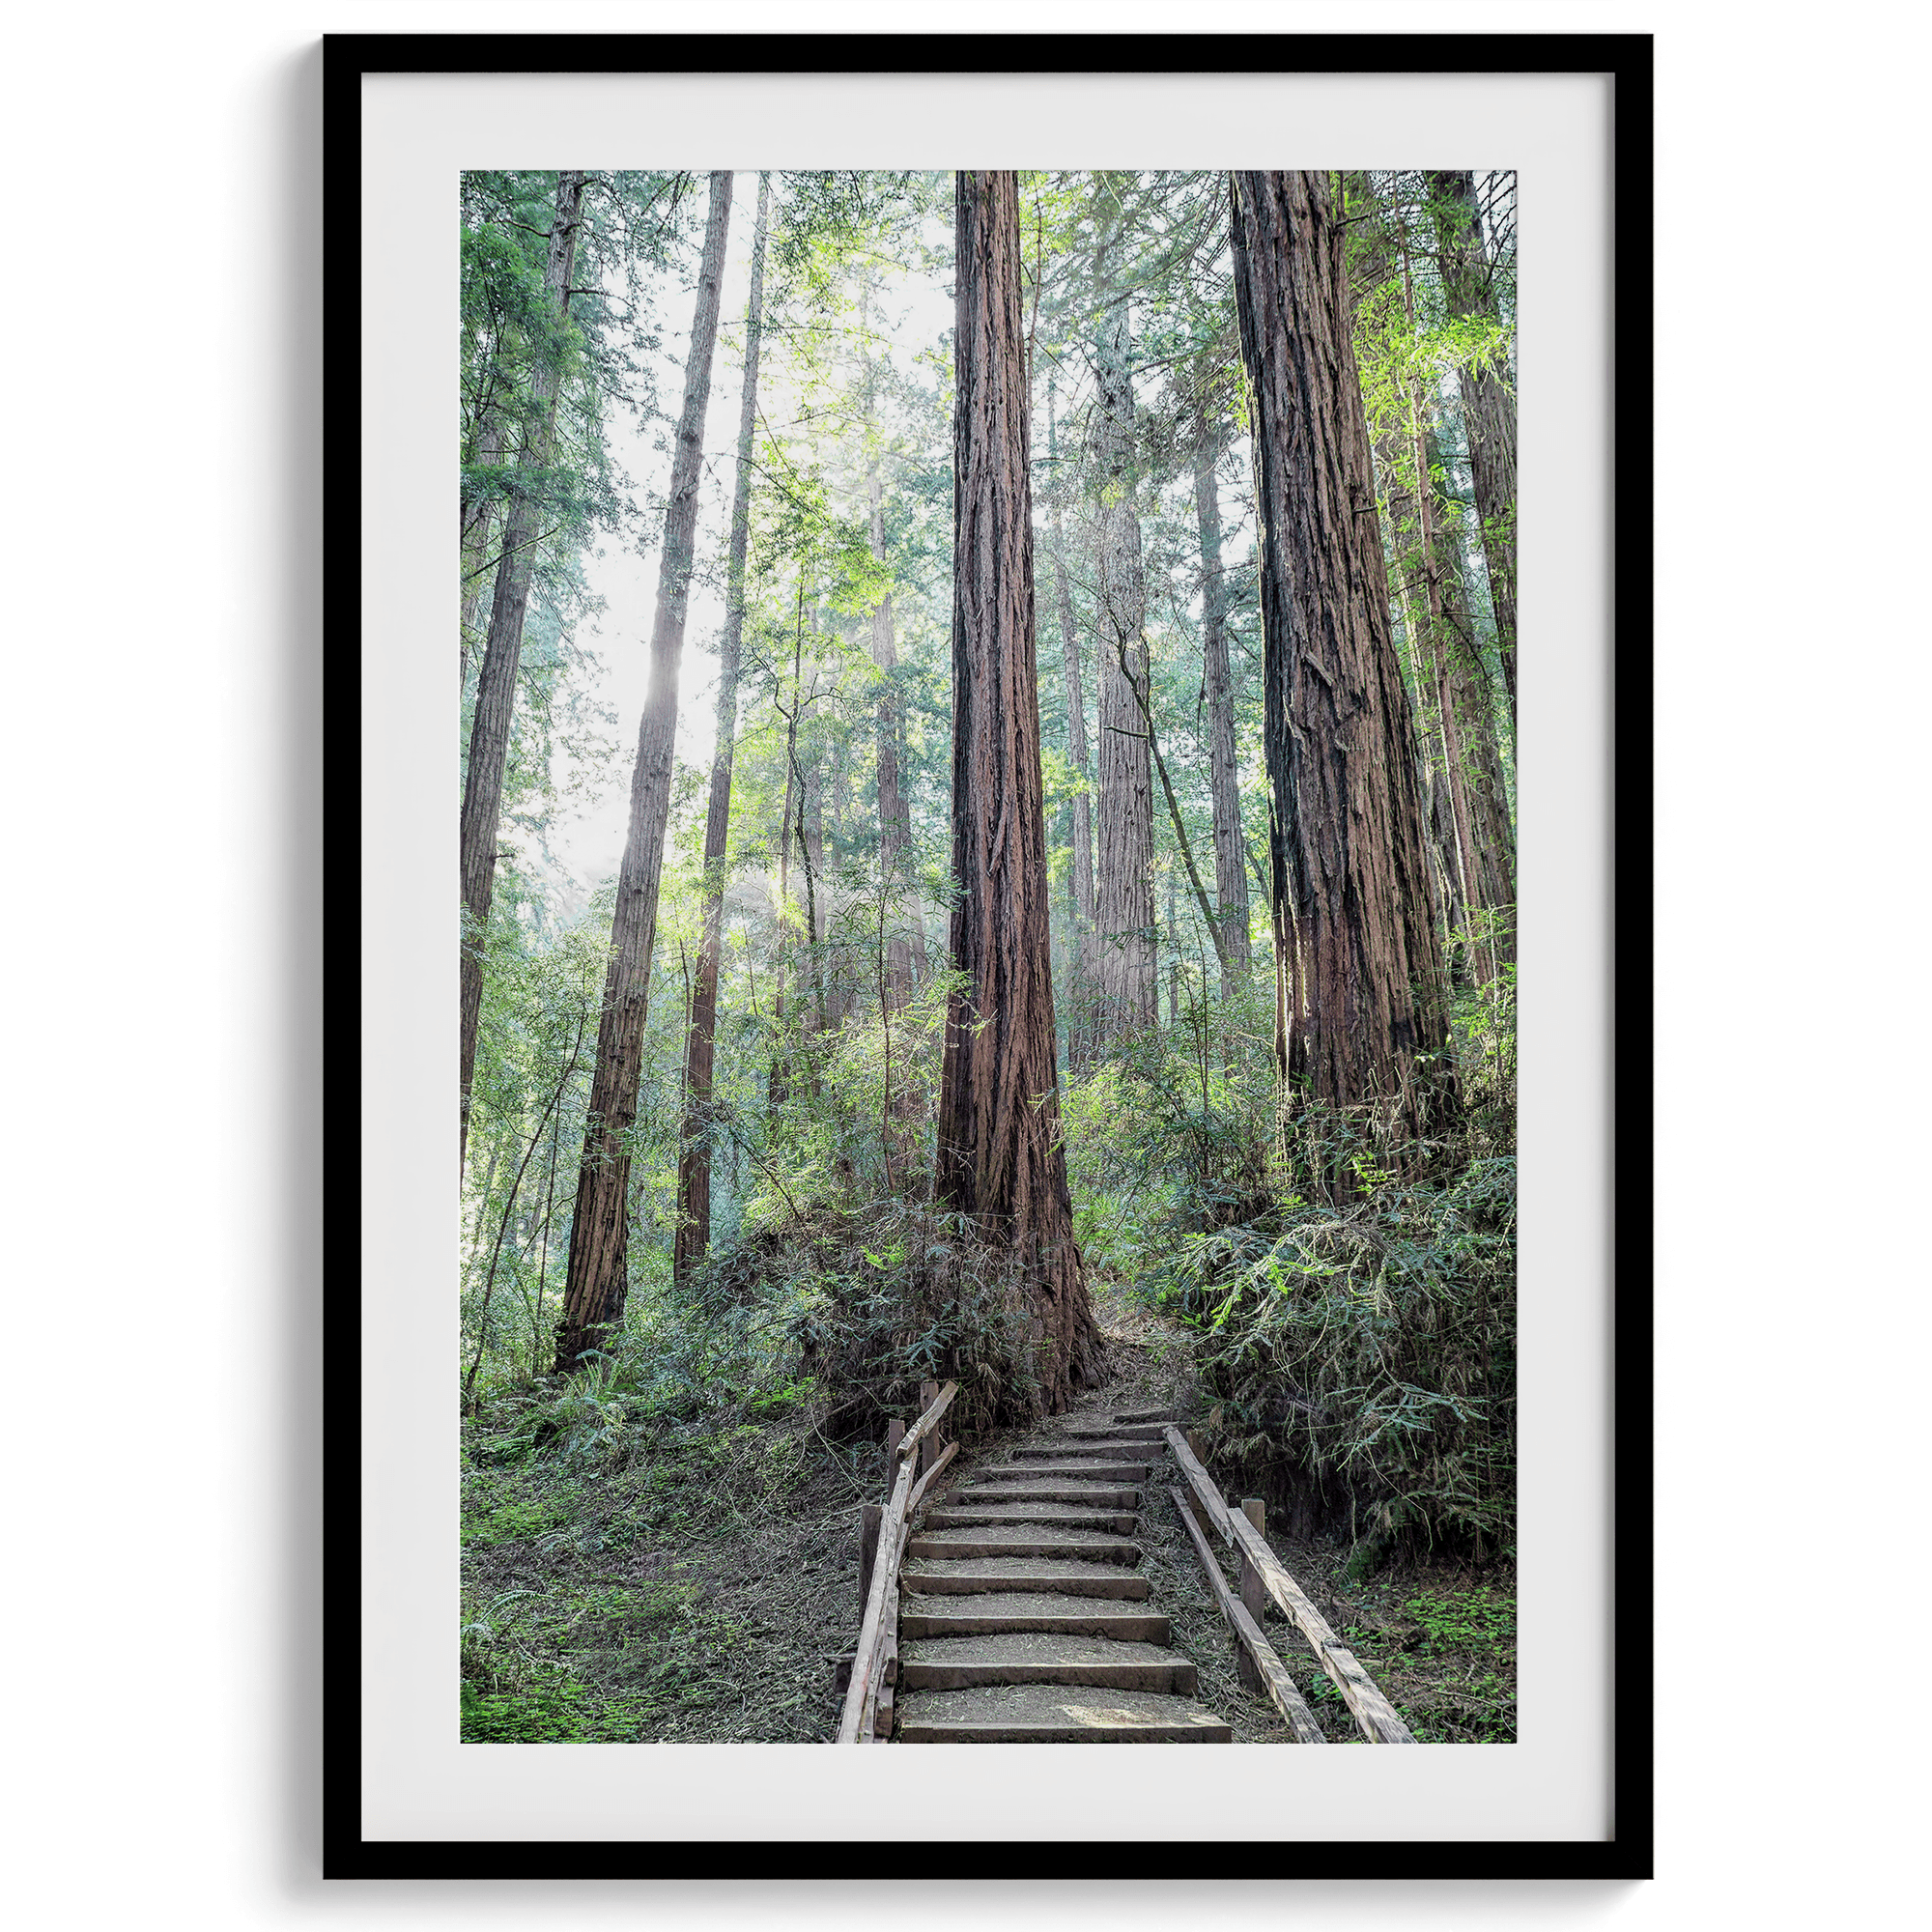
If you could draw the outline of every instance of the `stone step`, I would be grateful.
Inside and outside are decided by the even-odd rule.
[[[1109,1638],[1117,1641],[1166,1645],[1171,1642],[1170,1618],[1138,1605],[1103,1598],[1009,1590],[978,1595],[940,1595],[911,1594],[919,1579],[902,1574],[899,1629],[900,1639],[984,1635],[1009,1633],[1035,1633]]]
[[[1028,1502],[971,1504],[963,1498],[950,1498],[924,1512],[924,1526],[935,1529],[1025,1524],[1062,1526],[1129,1535],[1138,1524],[1138,1509],[1114,1510],[1086,1508],[1052,1502]]]
[[[1190,1698],[1131,1690],[1094,1692],[1091,1698],[1049,1686],[982,1686],[945,1691],[900,1691],[895,1709],[895,1736],[901,1743],[1233,1743],[1231,1725]]]
[[[1111,1419],[1115,1425],[1136,1425],[1171,1423],[1177,1421],[1176,1412],[1171,1408],[1143,1408],[1113,1412]]]
[[[983,1594],[991,1592],[1027,1592],[1116,1601],[1145,1602],[1151,1595],[1150,1579],[1116,1564],[1037,1557],[1005,1555],[966,1560],[909,1558],[901,1570],[901,1590],[928,1596]]]
[[[1025,1522],[1013,1525],[986,1525],[972,1529],[955,1529],[944,1534],[915,1532],[907,1545],[907,1554],[914,1558],[952,1561],[1002,1557],[1035,1557],[1133,1566],[1140,1563],[1142,1552],[1138,1545],[1125,1539],[1078,1528]]]
[[[1156,1423],[1100,1423],[1085,1427],[1071,1427],[1037,1436],[1036,1440],[1165,1443],[1163,1425]]]
[[[1064,1439],[1057,1442],[1023,1444],[1010,1451],[1015,1462],[1057,1462],[1068,1460],[1098,1461],[1110,1463],[1130,1462],[1146,1465],[1152,1460],[1150,1444],[1142,1442],[1127,1442],[1098,1445],[1070,1443]]]
[[[968,1483],[1009,1480],[1038,1480],[1067,1478],[1096,1480],[1104,1483],[1144,1481],[1151,1472],[1153,1464],[1145,1459],[1131,1462],[1091,1459],[981,1464]]]
[[[901,1690],[951,1690],[989,1684],[1049,1684],[1106,1690],[1133,1689],[1192,1696],[1199,1685],[1194,1662],[1156,1644],[1037,1633],[1004,1634],[900,1640],[896,1682]]]
[[[952,1503],[974,1506],[996,1502],[1053,1502],[1097,1509],[1138,1509],[1142,1495],[1139,1487],[1101,1486],[1068,1480],[1033,1482],[1016,1479],[995,1480],[988,1478],[970,1483],[952,1494]]]

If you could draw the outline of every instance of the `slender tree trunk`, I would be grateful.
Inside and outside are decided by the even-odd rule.
[[[1445,683],[1455,707],[1463,760],[1462,775],[1474,841],[1474,885],[1480,905],[1506,912],[1515,902],[1515,844],[1497,724],[1495,685],[1481,657],[1464,574],[1463,548],[1455,520],[1455,506],[1443,488],[1443,466],[1434,431],[1424,437],[1431,476],[1431,517],[1443,622],[1441,640]],[[1507,919],[1496,933],[1501,957],[1514,958]]]
[[[1288,1105],[1302,1094],[1341,1105],[1373,1101],[1413,1127],[1430,1118],[1431,1083],[1416,1057],[1435,1053],[1445,1040],[1444,976],[1416,776],[1417,753],[1394,641],[1343,256],[1344,230],[1325,174],[1296,171],[1234,175],[1233,262],[1242,351],[1253,399],[1265,668],[1265,747],[1273,795],[1273,895],[1277,936],[1278,1062]]]
[[[1433,671],[1450,801],[1454,811],[1464,905],[1501,911],[1514,903],[1513,838],[1509,825],[1492,713],[1463,584],[1459,549],[1448,524],[1437,445],[1425,418],[1420,378],[1410,386],[1411,457],[1418,482],[1415,499],[1419,554],[1427,606],[1427,660]],[[1505,915],[1489,944],[1471,949],[1467,964],[1479,983],[1492,979],[1500,960],[1515,957],[1510,920]],[[1405,309],[1412,328],[1415,311],[1406,245],[1401,252]]]
[[[1135,436],[1128,310],[1124,293],[1114,296],[1107,282],[1107,260],[1114,235],[1110,226],[1096,251],[1095,280],[1109,305],[1100,318],[1096,347],[1096,429],[1101,485],[1098,554],[1099,708],[1099,841],[1096,908],[1101,1038],[1110,1038],[1157,1019],[1151,876],[1151,764],[1134,686],[1148,675],[1141,531],[1135,501]]]
[[[696,526],[703,440],[730,210],[732,176],[727,170],[711,175],[711,193],[669,494],[652,640],[652,676],[641,721],[586,1124],[585,1141],[573,1222],[563,1313],[557,1333],[556,1369],[566,1374],[621,1321],[627,1290],[628,1202],[631,1163],[629,1134],[636,1116],[673,758],[679,673]]]
[[[1218,934],[1224,997],[1246,980],[1250,967],[1249,904],[1243,861],[1238,774],[1235,733],[1233,681],[1226,628],[1227,600],[1221,563],[1221,529],[1216,473],[1220,446],[1202,411],[1197,413],[1197,457],[1194,485],[1203,574],[1202,634],[1210,733],[1210,765]]]
[[[492,499],[478,491],[473,497],[468,492],[460,507],[461,544],[460,695],[467,696],[471,667],[479,646],[487,642],[485,625],[492,590],[493,574],[488,568],[491,539],[500,527],[501,516]],[[498,466],[502,455],[501,422],[494,412],[479,428],[470,460],[476,466]]]
[[[715,1037],[738,688],[741,669],[753,447],[754,442],[770,176],[760,174],[752,263],[732,519],[729,540],[725,617],[720,643],[716,746],[710,782],[704,848],[703,921],[685,1065],[687,1103],[681,1138],[678,1188],[679,1216],[673,1254],[673,1276],[681,1281],[708,1250],[710,1226],[712,1101],[715,1072]]]
[[[465,1155],[483,984],[483,952],[493,894],[503,775],[507,756],[524,624],[532,568],[537,508],[525,494],[550,460],[558,372],[548,357],[541,359],[532,380],[533,410],[526,440],[517,458],[519,488],[510,497],[473,716],[460,824],[460,866],[463,924],[460,974],[460,1163]],[[584,172],[560,172],[546,266],[545,289],[560,319],[566,316],[581,218]]]
[[[1514,391],[1506,374],[1488,362],[1479,367],[1462,366],[1459,379],[1477,509],[1482,526],[1483,552],[1497,628],[1498,651],[1513,729],[1517,706],[1516,523],[1516,412]],[[1429,176],[1435,204],[1439,257],[1445,298],[1451,315],[1495,321],[1497,311],[1484,248],[1473,175],[1467,171],[1441,171]]]
[[[900,784],[901,722],[895,675],[897,664],[892,593],[888,591],[871,614],[871,655],[883,674],[876,713],[877,803],[882,871],[886,879],[903,885],[911,854],[910,810]],[[923,912],[915,895],[910,904],[912,933],[893,932],[888,945],[887,991],[895,1009],[903,1008],[927,972]],[[869,541],[872,556],[883,563],[886,557],[883,505],[877,462],[868,465]]]
[[[1080,644],[1065,559],[1065,550],[1053,388],[1049,383],[1049,470],[1054,480],[1051,505],[1052,563],[1065,683],[1069,759],[1083,784],[1072,803],[1072,853],[1071,879],[1074,916],[1070,923],[1068,984],[1074,1009],[1068,1017],[1068,1065],[1083,1071],[1091,1060],[1092,954],[1095,903],[1091,787],[1093,777],[1087,732]]]
[[[786,995],[792,948],[789,908],[790,855],[795,786],[795,763],[800,701],[800,667],[802,659],[803,586],[800,582],[798,629],[794,658],[793,706],[786,716],[785,787],[779,828],[779,857],[776,918],[778,940],[775,959],[773,1014],[778,1044],[768,1078],[768,1106],[775,1111],[789,1099],[791,1065],[786,1028]]]
[[[1075,1243],[1059,1117],[1047,867],[1037,680],[1027,383],[1022,339],[1016,175],[961,170],[956,177],[953,681],[953,872],[961,892],[952,919],[952,957],[968,981],[949,1003],[939,1105],[936,1197],[1009,1242],[1030,1283],[1039,1332],[1037,1375],[1049,1412],[1064,1410],[1076,1388],[1097,1379],[1103,1354]]]

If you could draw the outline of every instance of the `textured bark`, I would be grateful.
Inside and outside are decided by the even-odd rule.
[[[460,822],[460,872],[463,917],[460,973],[460,1163],[466,1152],[483,980],[483,947],[493,896],[500,806],[536,532],[535,508],[522,492],[513,494],[504,525],[486,647],[478,678]],[[580,226],[584,173],[560,172],[546,264],[545,288],[560,318],[566,315]],[[550,462],[557,375],[545,363],[532,378],[533,413],[528,439],[518,453],[519,477],[530,478]]]
[[[1072,866],[1073,919],[1069,922],[1069,987],[1074,1010],[1067,1020],[1069,1065],[1082,1070],[1089,1064],[1092,946],[1095,908],[1091,787],[1093,778],[1087,732],[1080,644],[1066,563],[1053,390],[1049,384],[1049,472],[1055,480],[1051,513],[1052,554],[1056,608],[1062,641],[1068,734],[1068,758],[1084,784],[1072,804]]]
[[[1135,434],[1126,297],[1109,289],[1106,278],[1112,234],[1104,232],[1096,252],[1095,277],[1105,301],[1096,335],[1095,443],[1101,486],[1097,543],[1098,761],[1099,841],[1095,921],[1098,947],[1099,1037],[1107,1040],[1157,1019],[1154,912],[1151,872],[1152,811],[1151,759],[1135,688],[1148,677],[1141,530],[1135,501]]]
[[[871,652],[874,664],[885,673],[876,709],[877,804],[882,871],[887,879],[902,883],[911,853],[910,810],[899,780],[901,724],[895,676],[897,665],[892,594],[888,591],[871,614]],[[886,992],[894,1010],[902,1008],[927,973],[923,913],[915,899],[911,902],[912,935],[895,932],[888,942]],[[873,556],[882,562],[886,556],[882,497],[876,461],[868,467],[869,542]]]
[[[1017,183],[1012,172],[959,171],[956,180],[953,677],[953,870],[960,892],[951,924],[952,958],[968,981],[949,1002],[939,1101],[936,1196],[1009,1244],[1024,1273],[1039,1328],[1037,1371],[1049,1411],[1064,1410],[1076,1388],[1097,1378],[1102,1351],[1074,1240],[1059,1119],[1047,866],[1037,680],[1027,387],[1021,327]]]
[[[1424,439],[1431,477],[1430,515],[1442,616],[1440,639],[1444,682],[1453,703],[1461,751],[1460,771],[1474,840],[1473,888],[1478,905],[1495,909],[1513,908],[1515,898],[1515,843],[1497,725],[1493,683],[1477,648],[1474,619],[1463,572],[1463,551],[1457,532],[1455,506],[1443,488],[1443,468],[1434,433]],[[1501,956],[1512,959],[1515,952],[1504,932]]]
[[[1233,682],[1226,628],[1227,598],[1221,560],[1221,528],[1215,469],[1221,446],[1203,414],[1197,415],[1197,457],[1193,487],[1202,558],[1203,594],[1202,634],[1210,740],[1210,768],[1216,892],[1224,996],[1247,979],[1250,965],[1249,904],[1243,857],[1240,806],[1235,734]]]
[[[708,1250],[717,1001],[722,949],[722,922],[745,607],[744,590],[762,317],[763,281],[769,200],[769,175],[761,173],[753,249],[732,519],[729,540],[725,617],[720,642],[716,745],[710,781],[704,850],[703,924],[694,988],[685,1066],[686,1106],[681,1138],[678,1190],[679,1216],[673,1253],[673,1276],[681,1281]]]
[[[575,1211],[562,1319],[557,1328],[555,1369],[566,1374],[621,1321],[628,1285],[626,1260],[630,1169],[629,1133],[636,1116],[674,749],[679,674],[696,525],[704,430],[730,210],[732,175],[714,172],[668,497],[652,639],[652,669],[633,773],[627,838],[621,866]]]
[[[1415,498],[1417,554],[1422,578],[1427,665],[1431,670],[1459,855],[1462,895],[1465,907],[1507,908],[1514,904],[1513,844],[1492,706],[1463,584],[1460,552],[1442,487],[1439,448],[1425,416],[1422,380],[1418,377],[1411,388],[1411,460],[1418,484]],[[1510,922],[1505,918],[1487,945],[1471,949],[1467,965],[1479,983],[1491,980],[1503,959],[1515,956]],[[1404,246],[1402,264],[1405,306],[1412,328],[1414,306],[1408,256]]]
[[[1391,630],[1388,590],[1343,262],[1343,225],[1324,175],[1296,171],[1234,175],[1233,264],[1242,348],[1253,401],[1264,644],[1265,745],[1273,800],[1273,910],[1277,935],[1278,1062],[1289,1104],[1304,1094],[1342,1105],[1372,1101],[1412,1127],[1426,1122],[1435,1094],[1415,1057],[1435,1052],[1445,1039],[1443,965],[1424,835],[1414,733]]]
[[[1507,377],[1492,368],[1463,368],[1458,373],[1489,585],[1497,627],[1498,651],[1513,727],[1517,704],[1516,523],[1517,451],[1515,394]],[[1467,171],[1441,171],[1429,177],[1436,207],[1439,258],[1446,303],[1451,314],[1495,321],[1497,312],[1484,249],[1473,174]]]
[[[490,542],[501,527],[502,518],[497,506],[479,491],[473,497],[467,492],[460,507],[460,552],[462,576],[460,636],[460,694],[467,695],[471,666],[480,643],[486,641],[485,621],[491,598],[493,574],[489,569]],[[480,426],[469,461],[476,466],[500,464],[502,454],[501,421],[492,413]]]

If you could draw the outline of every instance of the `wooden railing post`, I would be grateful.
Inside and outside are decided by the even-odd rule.
[[[889,1479],[896,1474],[896,1459],[898,1447],[906,1432],[907,1424],[902,1418],[890,1418],[887,1423],[885,1441],[886,1463]]]
[[[879,1527],[883,1513],[883,1505],[868,1503],[863,1506],[859,1601],[861,1617],[869,1598],[872,1574],[875,1560]]]
[[[1240,1551],[1239,1594],[1242,1605],[1259,1628],[1263,1623],[1267,1599],[1265,1589],[1259,1572],[1246,1551]],[[1265,1506],[1263,1498],[1248,1497],[1241,1500],[1241,1512],[1258,1532],[1264,1532]],[[1251,1689],[1261,1689],[1262,1680],[1259,1666],[1244,1649],[1240,1656],[1242,1681]]]
[[[920,1473],[923,1475],[931,1469],[944,1445],[942,1429],[936,1425],[923,1438],[920,1447]],[[921,1413],[930,1408],[940,1396],[941,1384],[935,1381],[925,1381],[921,1384]]]

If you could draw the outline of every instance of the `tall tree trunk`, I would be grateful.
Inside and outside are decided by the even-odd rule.
[[[1037,1376],[1049,1412],[1058,1412],[1101,1372],[1102,1349],[1076,1251],[1059,1116],[1043,794],[1037,680],[1027,382],[1022,340],[1017,185],[1013,172],[959,171],[956,177],[953,678],[953,872],[960,891],[950,929],[953,964],[968,980],[949,1003],[939,1101],[936,1196],[1009,1243],[1027,1278],[1038,1329]]]
[[[555,1369],[566,1374],[621,1321],[627,1291],[628,1201],[631,1165],[629,1134],[636,1116],[674,749],[679,674],[697,516],[703,440],[730,211],[732,174],[714,172],[668,506],[652,642],[652,671],[633,774],[626,845],[622,859],[571,1241],[563,1312],[557,1332]]]
[[[1416,1056],[1435,1054],[1446,1039],[1443,965],[1423,828],[1415,739],[1394,642],[1343,257],[1344,227],[1324,174],[1296,171],[1233,175],[1233,270],[1244,362],[1253,400],[1264,645],[1265,748],[1273,796],[1273,893],[1277,944],[1277,1056],[1286,1103],[1301,1093],[1344,1106],[1372,1101],[1413,1127],[1429,1120],[1433,1092]]]
[[[1439,450],[1424,411],[1420,377],[1410,385],[1411,459],[1417,479],[1415,500],[1419,555],[1427,611],[1427,659],[1433,669],[1450,801],[1454,811],[1465,906],[1502,911],[1515,903],[1513,845],[1487,676],[1478,656],[1473,624],[1463,590],[1461,556],[1442,489]],[[1471,948],[1467,963],[1477,982],[1488,982],[1502,960],[1514,958],[1512,921],[1505,914],[1484,944]],[[1414,301],[1406,242],[1401,247],[1405,311],[1413,328]]]
[[[901,724],[895,674],[897,665],[892,594],[889,589],[871,614],[871,655],[883,674],[876,713],[877,796],[881,863],[885,879],[902,884],[910,857],[911,836],[909,806],[900,784]],[[887,992],[894,1009],[902,1008],[927,974],[923,912],[915,895],[911,902],[911,936],[896,930],[888,941]],[[868,466],[869,544],[873,557],[883,563],[886,555],[882,495],[875,459]]]
[[[1194,492],[1202,558],[1204,668],[1209,718],[1216,895],[1224,996],[1246,981],[1250,965],[1249,904],[1243,860],[1240,806],[1235,732],[1233,683],[1226,627],[1227,600],[1221,561],[1221,531],[1216,472],[1221,442],[1210,429],[1204,410],[1198,410]]]
[[[1484,556],[1497,627],[1498,651],[1513,729],[1517,703],[1516,524],[1517,450],[1515,396],[1507,375],[1489,362],[1460,368],[1459,379]],[[1451,315],[1496,321],[1497,309],[1483,243],[1474,178],[1469,171],[1438,171],[1428,177],[1435,206],[1440,267],[1446,304]]]
[[[465,1157],[483,982],[483,952],[493,895],[502,783],[509,742],[524,624],[532,569],[537,509],[526,493],[550,459],[558,376],[550,358],[543,357],[532,378],[532,418],[517,463],[518,480],[505,520],[488,637],[478,679],[460,823],[460,867],[463,924],[460,972],[460,1161]],[[546,262],[545,289],[560,319],[567,316],[585,175],[582,171],[560,172]]]
[[[1084,1070],[1091,1059],[1092,955],[1095,910],[1091,787],[1093,777],[1087,734],[1080,645],[1065,559],[1065,550],[1053,386],[1049,382],[1049,471],[1054,480],[1051,504],[1052,564],[1065,684],[1069,760],[1083,783],[1072,804],[1072,885],[1074,917],[1070,923],[1068,984],[1074,1009],[1068,1017],[1068,1065],[1074,1070]]]
[[[1443,464],[1434,431],[1425,436],[1425,454],[1431,469],[1430,515],[1442,615],[1441,642],[1445,683],[1454,703],[1462,758],[1461,772],[1474,841],[1474,886],[1479,905],[1506,912],[1515,902],[1515,844],[1496,718],[1495,686],[1479,651],[1454,502],[1443,489]],[[1515,958],[1507,919],[1495,935],[1502,958]]]
[[[711,1133],[718,988],[722,952],[722,923],[745,605],[745,579],[761,329],[770,175],[760,174],[752,262],[735,483],[727,568],[726,610],[720,645],[716,745],[710,782],[704,848],[703,922],[687,1044],[685,1078],[687,1102],[681,1136],[678,1188],[679,1216],[673,1255],[673,1279],[682,1280],[708,1250],[710,1223]]]
[[[460,694],[467,696],[472,660],[480,643],[486,642],[485,620],[492,589],[489,545],[501,521],[497,505],[479,490],[472,496],[467,492],[460,507],[461,542]],[[470,460],[476,466],[500,464],[502,453],[501,420],[493,411],[479,428]]]
[[[1108,286],[1108,259],[1119,226],[1110,220],[1096,250],[1095,279],[1104,302],[1096,337],[1096,439],[1101,483],[1098,552],[1099,841],[1096,909],[1101,1037],[1110,1038],[1156,1019],[1155,923],[1151,873],[1152,809],[1151,758],[1134,685],[1148,679],[1141,532],[1135,501],[1135,436],[1127,297]]]

